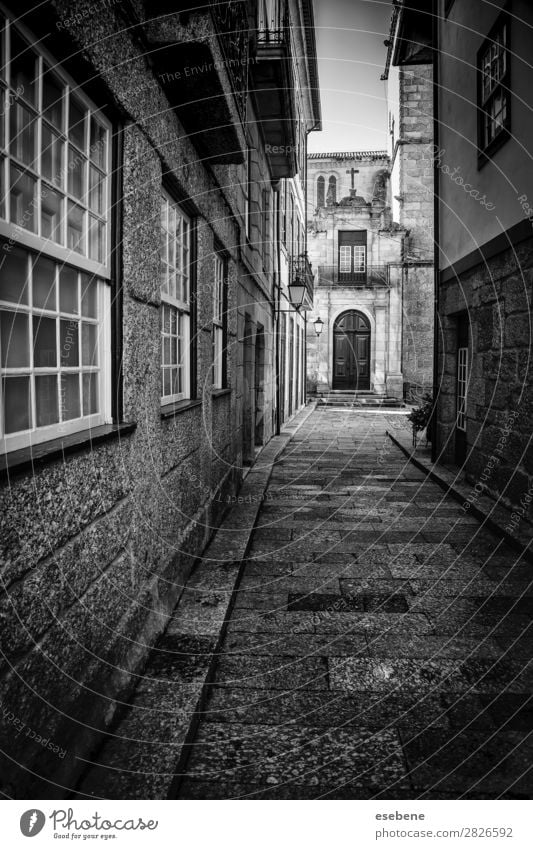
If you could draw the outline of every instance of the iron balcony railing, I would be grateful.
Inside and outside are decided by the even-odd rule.
[[[289,31],[289,13],[287,0],[259,0],[258,5],[257,30],[257,41],[259,45],[282,45],[287,42]]]
[[[318,285],[339,285],[359,287],[369,287],[388,286],[388,266],[370,265],[364,271],[350,272],[340,272],[337,266],[318,266]]]
[[[299,282],[301,284],[305,286],[309,294],[312,295],[314,286],[314,276],[311,264],[306,253],[302,253],[291,258],[291,271],[290,280],[291,284]]]

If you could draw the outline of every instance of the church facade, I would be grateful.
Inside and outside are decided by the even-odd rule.
[[[320,317],[324,323],[324,332],[319,336],[308,333],[308,389],[319,394],[335,390],[373,391],[377,394],[399,398],[403,397],[402,352],[402,308],[401,295],[403,248],[406,231],[392,220],[390,209],[389,156],[385,151],[341,154],[311,154],[308,159],[308,201],[311,207],[308,228],[309,259],[317,272],[312,322]]]
[[[433,377],[434,275],[433,203],[433,170],[428,151],[432,142],[432,90],[431,69],[425,56],[416,59],[416,64],[397,67],[389,45],[383,77],[387,84],[388,150],[312,154],[308,155],[308,255],[316,274],[314,307],[309,326],[319,317],[324,323],[324,331],[317,337],[311,329],[308,335],[308,392],[319,395],[341,391],[372,392],[376,395],[416,402],[427,392],[431,392]]]

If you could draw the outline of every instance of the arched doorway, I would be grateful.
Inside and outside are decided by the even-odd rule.
[[[361,313],[353,310],[341,314],[335,322],[333,332],[333,379],[332,388],[342,390],[370,390],[370,366],[371,332],[369,320]]]

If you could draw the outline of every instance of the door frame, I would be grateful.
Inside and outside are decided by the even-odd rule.
[[[331,336],[330,357],[331,379],[330,384],[333,390],[335,379],[334,373],[335,365],[335,328],[338,321],[345,315],[349,313],[354,313],[358,314],[364,318],[368,324],[370,338],[369,343],[368,362],[369,366],[368,389],[362,391],[372,391],[373,385],[374,371],[373,373],[374,334],[375,328],[371,319],[366,310],[363,310],[357,307],[350,306],[341,310],[336,314],[331,323]],[[346,391],[355,391],[355,387],[346,389]]]
[[[376,327],[374,315],[364,306],[348,304],[340,305],[332,309],[328,319],[328,377],[329,387],[332,388],[333,382],[333,365],[334,327],[337,320],[343,313],[349,312],[354,310],[364,315],[369,322],[371,330],[370,359],[370,390],[374,391],[375,381],[376,351]]]

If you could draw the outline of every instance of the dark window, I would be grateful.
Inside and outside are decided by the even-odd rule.
[[[478,54],[478,146],[483,158],[495,151],[510,135],[511,117],[510,101],[509,18],[505,13],[499,19]]]
[[[367,264],[367,230],[360,231],[339,231],[338,238],[338,268],[339,282],[365,282],[366,278]]]
[[[455,0],[445,0],[445,16],[447,17],[452,8],[454,4]]]
[[[330,176],[328,184],[327,205],[331,205],[336,204],[337,196],[337,180],[335,176]]]
[[[325,180],[323,176],[319,176],[317,180],[317,207],[323,207],[325,204]]]

